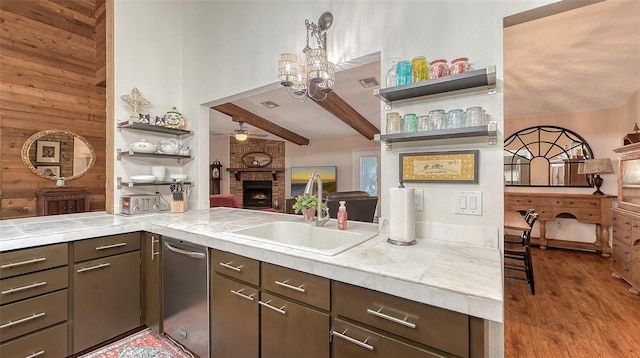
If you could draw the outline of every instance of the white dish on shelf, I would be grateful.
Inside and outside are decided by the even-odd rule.
[[[187,175],[185,174],[175,173],[177,174],[170,174],[170,178],[179,181],[186,181],[187,179]]]
[[[135,176],[131,176],[131,181],[134,183],[152,183],[156,181],[156,177],[153,175],[133,175]]]

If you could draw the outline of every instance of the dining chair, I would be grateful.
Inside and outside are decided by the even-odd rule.
[[[510,232],[505,232],[504,239],[505,244],[510,243],[514,243],[512,244],[518,243],[524,246],[524,241],[521,234],[516,234],[514,230],[510,230]],[[532,230],[534,222],[532,222],[533,216],[534,218],[535,209],[530,209],[526,210],[517,210],[522,216]]]
[[[535,295],[535,287],[533,266],[530,241],[531,231],[523,231],[519,242],[509,242],[505,240],[504,257],[505,278],[517,279],[527,281],[530,286],[532,295]],[[532,213],[529,221],[530,223],[530,227],[532,227],[538,219],[538,213]],[[510,274],[506,273],[515,271],[524,272],[525,276],[524,279],[521,274]]]

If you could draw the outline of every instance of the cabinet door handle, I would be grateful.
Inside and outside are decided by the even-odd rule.
[[[271,300],[270,300],[266,302],[260,301],[258,301],[259,304],[263,306],[271,309],[275,311],[284,315],[286,315],[286,311],[284,311],[284,309],[286,306],[286,305],[279,308],[278,308],[274,306],[270,305]]]
[[[43,258],[38,258],[29,260],[12,263],[7,264],[3,265],[0,266],[0,269],[8,268],[18,266],[45,261],[46,259],[46,257],[41,257]]]
[[[45,281],[41,282],[37,282],[32,284],[19,287],[13,288],[0,292],[0,294],[7,294],[17,292],[28,289],[35,288],[48,284],[46,283],[48,282]]]
[[[248,300],[253,301],[254,299],[255,294],[247,295],[240,293],[245,289],[241,289],[237,291],[233,290],[230,290],[230,292],[238,296]]]
[[[381,312],[382,308],[382,306],[378,311],[370,310],[372,309],[367,309],[367,313],[368,313],[377,317],[388,320],[395,323],[411,328],[416,328],[415,324],[407,321],[408,316],[405,317],[404,320],[387,315]]]
[[[122,243],[113,244],[109,245],[105,245],[97,247],[96,246],[96,250],[102,250],[121,247],[128,245],[127,244],[126,242],[122,242]]]
[[[103,263],[93,266],[82,268],[76,271],[79,273],[80,273],[97,269],[103,268],[111,265],[109,264],[111,263]]]
[[[231,262],[226,263],[220,262],[219,265],[237,272],[241,272],[242,270],[243,265],[237,266],[237,267],[230,265],[233,263]]]
[[[17,324],[23,323],[37,318],[45,315],[45,311],[40,313],[34,314],[30,316],[14,321],[10,321],[2,325],[0,325],[0,329],[7,328]]]
[[[26,358],[34,358],[41,355],[45,353],[45,351],[43,350],[38,352],[37,352],[25,357]]]
[[[294,286],[287,283],[289,281],[287,280],[283,281],[285,282],[277,281],[276,279],[275,283],[280,286],[283,287],[294,290],[295,291],[303,293],[307,291],[303,288],[304,284],[303,284],[299,286]]]
[[[342,333],[338,333],[338,332],[332,330],[331,333],[332,335],[352,343],[367,349],[370,350],[374,350],[374,346],[367,344],[368,338],[363,342],[353,338],[346,335],[347,330],[345,329],[346,330]]]
[[[155,260],[155,256],[160,254],[160,251],[156,251],[155,246],[156,243],[159,243],[159,239],[155,239],[155,236],[152,236],[151,239],[151,259],[152,261]]]

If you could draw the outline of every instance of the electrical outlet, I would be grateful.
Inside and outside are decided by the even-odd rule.
[[[414,191],[415,195],[414,204],[416,212],[417,211],[424,211],[424,191],[422,190],[416,190]]]

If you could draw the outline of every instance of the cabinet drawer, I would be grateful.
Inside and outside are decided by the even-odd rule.
[[[234,278],[238,279],[256,286],[259,286],[260,274],[260,265],[259,261],[231,253],[217,250],[212,250],[211,257],[211,267],[215,271]]]
[[[0,254],[0,278],[5,278],[59,266],[68,265],[68,244],[64,243],[62,244],[50,245],[14,251],[6,252]]]
[[[612,249],[614,255],[627,262],[631,262],[631,247],[627,245],[622,242],[615,240],[614,240],[612,244],[613,248]]]
[[[469,357],[469,319],[467,315],[408,300],[379,292],[338,282],[332,282],[333,297],[333,312],[338,315],[352,319],[447,352],[458,356]]]
[[[6,305],[0,307],[0,341],[5,341],[66,320],[67,318],[67,289],[64,290]]]
[[[632,263],[629,262],[619,257],[614,254],[612,257],[612,266],[613,270],[619,274],[628,281],[631,281]]]
[[[577,214],[576,216],[578,221],[587,222],[600,223],[601,221],[601,211],[598,209],[579,209],[577,210]]]
[[[530,206],[533,207],[548,206],[550,207],[563,206],[563,199],[560,197],[534,197],[532,198],[526,198],[525,200],[525,204]]]
[[[628,245],[631,245],[632,241],[632,233],[629,231],[616,226],[615,225],[612,229],[612,234],[614,242],[615,240],[620,241]]]
[[[600,210],[601,200],[599,199],[587,199],[579,198],[581,199],[570,198],[566,198],[568,199],[564,199],[564,206],[567,207],[584,208],[595,209]]]
[[[632,226],[633,220],[630,216],[624,215],[615,210],[613,211],[612,222],[613,226],[618,227],[619,227],[625,230],[630,231],[632,230]]]
[[[261,357],[292,358],[296,357],[313,358],[325,358],[330,356],[330,322],[328,314],[263,292],[260,299],[261,325]]]
[[[37,272],[25,275],[8,278],[0,280],[0,305],[5,304],[23,299],[32,297],[68,287],[68,266],[64,266],[58,268]]]
[[[7,358],[24,358],[28,357],[49,358],[58,358],[67,356],[67,323],[48,328],[12,341],[0,345],[0,357]]]
[[[387,357],[418,358],[422,358],[441,357],[441,355],[434,354],[421,348],[407,344],[386,336],[371,331],[336,318],[333,321],[332,333],[333,339],[333,358],[349,358],[372,357],[382,358]]]
[[[259,357],[259,334],[260,330],[259,323],[259,307],[258,302],[260,295],[257,289],[213,273],[212,277],[211,300],[211,323],[213,328],[211,332],[211,357]]]
[[[330,308],[330,282],[328,279],[302,272],[266,263],[262,263],[262,289],[283,295],[328,311]]]
[[[103,237],[78,241],[74,242],[74,261],[77,262],[128,252],[140,249],[140,232],[133,232],[135,233],[130,233]]]
[[[552,207],[536,207],[535,210],[537,211],[535,212],[539,214],[539,219],[552,219],[554,216]]]

